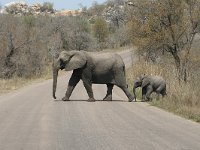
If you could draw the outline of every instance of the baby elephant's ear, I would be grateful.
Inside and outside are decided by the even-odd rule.
[[[142,88],[148,86],[150,83],[151,82],[147,79],[143,79],[142,84],[141,88],[142,86]]]
[[[140,77],[141,81],[142,80],[144,79],[146,75],[144,74],[143,73]]]

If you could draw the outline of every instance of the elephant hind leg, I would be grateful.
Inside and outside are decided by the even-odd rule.
[[[147,90],[146,97],[148,101],[152,100],[150,96],[152,94],[153,90],[153,88],[149,86],[148,88],[147,86]]]
[[[167,95],[166,92],[166,88],[161,87],[156,90],[157,93],[162,95],[162,97],[166,96]]]
[[[163,89],[160,93],[162,96],[163,97],[167,95],[166,90],[167,89]]]
[[[112,94],[113,86],[115,85],[111,84],[107,84],[107,92],[106,96],[102,99],[106,101],[111,101],[112,99]]]
[[[132,95],[131,94],[128,90],[127,85],[123,85],[125,86],[117,86],[122,89],[128,98],[129,100],[129,102],[131,102],[136,98]]]
[[[87,92],[89,97],[88,101],[91,102],[95,101],[93,93],[92,86],[91,82],[84,80],[83,83],[85,88]]]

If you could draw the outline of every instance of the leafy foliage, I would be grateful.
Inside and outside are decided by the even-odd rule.
[[[134,45],[138,46],[140,50],[146,51],[148,55],[154,53],[161,53],[165,51],[169,52],[174,58],[176,67],[178,71],[178,75],[179,79],[187,80],[186,73],[187,75],[187,65],[192,43],[196,34],[199,32],[200,22],[199,20],[200,16],[200,9],[199,11],[200,2],[197,0],[186,1],[178,0],[159,0],[153,1],[144,0],[140,1],[137,1],[134,15],[131,16],[131,20],[129,23],[129,27],[131,35]]]
[[[106,22],[103,18],[99,17],[95,20],[95,22],[93,28],[94,36],[97,38],[98,42],[105,42],[105,41],[108,36],[108,32],[109,34],[108,28]]]

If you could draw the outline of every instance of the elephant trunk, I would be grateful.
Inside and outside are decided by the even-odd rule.
[[[56,99],[55,92],[56,94],[57,80],[58,74],[59,68],[58,70],[55,66],[53,69],[53,98]]]
[[[135,99],[136,102],[136,92],[135,91],[137,87],[134,85],[133,90],[133,92]]]

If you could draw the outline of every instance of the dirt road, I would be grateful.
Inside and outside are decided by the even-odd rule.
[[[64,102],[60,100],[64,94],[71,72],[67,72],[65,76],[60,77],[58,81],[57,94],[58,100],[52,100],[52,80],[48,80],[42,83],[34,84],[8,94],[0,96],[0,150],[200,150],[200,125],[151,106],[146,103],[138,102],[129,103],[123,92],[119,88],[114,88],[114,101],[110,102],[100,101],[106,94],[106,85],[95,85],[93,86],[95,98],[99,100],[95,102],[89,102],[85,101],[88,97],[81,81],[77,86],[69,102]],[[124,59],[128,60],[131,54],[123,54]]]

